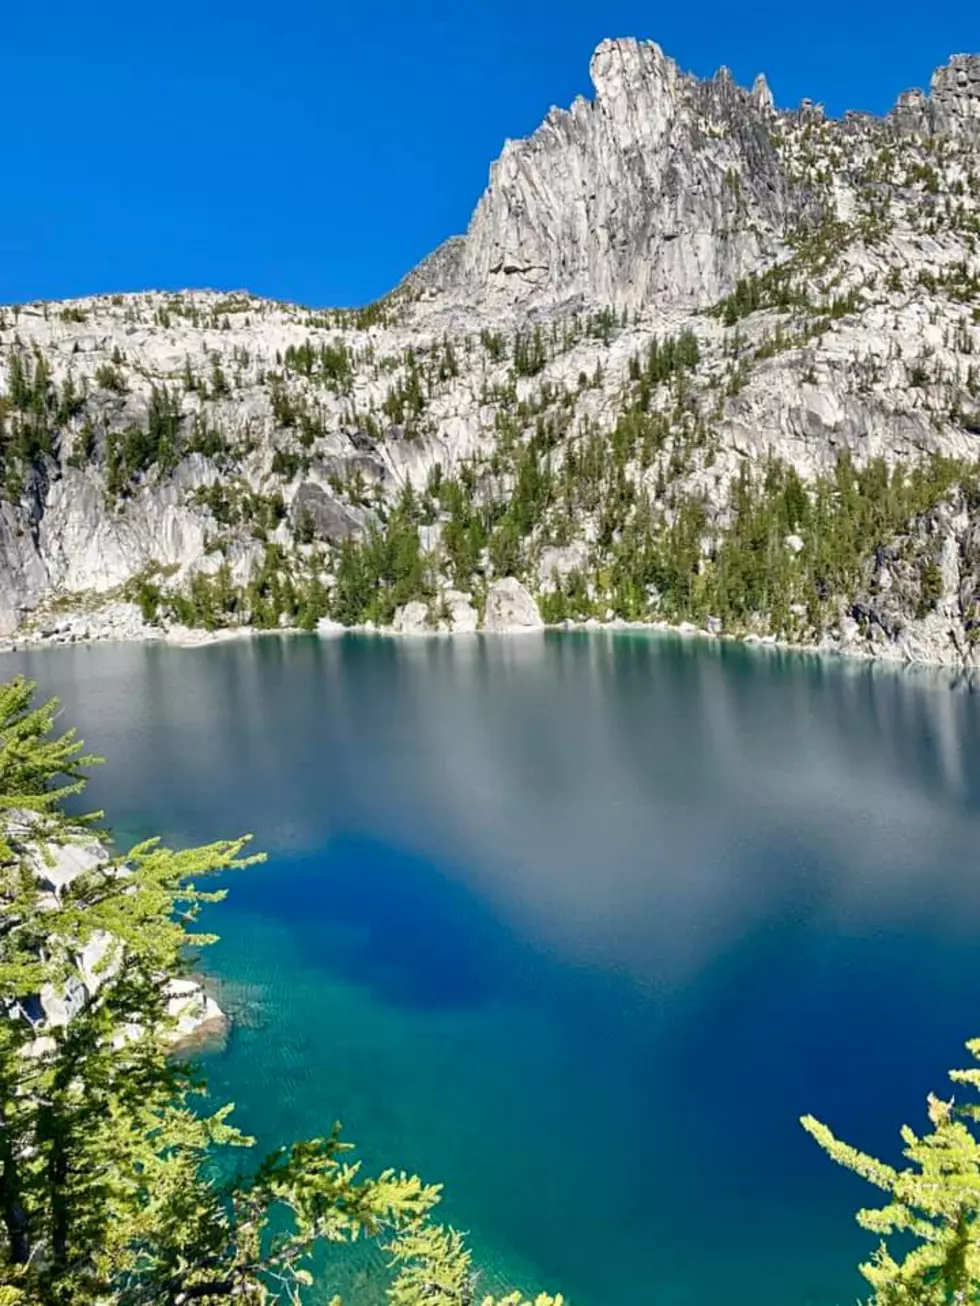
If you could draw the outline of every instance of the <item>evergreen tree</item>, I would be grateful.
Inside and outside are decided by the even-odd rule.
[[[908,1165],[900,1171],[838,1140],[827,1127],[809,1115],[802,1118],[803,1127],[836,1162],[862,1177],[889,1195],[883,1207],[858,1211],[857,1220],[861,1227],[883,1237],[871,1260],[859,1268],[873,1289],[875,1306],[956,1306],[980,1299],[980,1146],[974,1126],[980,1119],[980,1106],[970,1103],[962,1105],[930,1095],[927,1100],[931,1130],[920,1137],[906,1125],[900,1130]],[[950,1071],[952,1082],[980,1090],[980,1068]],[[980,1059],[980,1038],[966,1044],[974,1058]],[[894,1236],[899,1240],[895,1255],[883,1239]]]

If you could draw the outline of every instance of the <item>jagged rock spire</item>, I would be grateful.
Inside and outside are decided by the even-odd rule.
[[[774,99],[766,78],[763,73],[759,73],[755,79],[751,91],[751,98],[756,107],[763,111],[768,111],[774,109]]]
[[[786,184],[768,125],[771,97],[737,88],[727,70],[706,83],[686,74],[654,42],[621,39],[602,41],[591,59],[594,100],[578,99],[568,111],[553,110],[528,140],[509,141],[491,170],[490,183],[476,210],[457,267],[463,290],[494,305],[518,307],[581,298],[628,306],[659,298],[690,304],[718,297],[774,247],[787,204]],[[746,222],[746,203],[754,219]]]
[[[814,204],[780,149],[781,123],[824,123],[824,107],[807,98],[793,114],[777,112],[767,81],[760,74],[750,92],[736,86],[727,67],[705,82],[685,73],[653,42],[610,38],[596,48],[590,66],[595,98],[578,98],[568,111],[553,109],[538,130],[525,140],[507,142],[473,217],[464,244],[452,252],[451,288],[471,301],[516,310],[578,299],[629,307],[661,300],[687,306],[712,302],[730,291],[738,279],[780,253],[784,236]],[[900,131],[980,137],[980,56],[956,55],[932,77],[932,96],[908,91],[889,119]],[[852,130],[859,120],[871,131],[883,120],[850,113],[844,126]]]
[[[957,54],[951,56],[947,64],[935,70],[930,81],[931,95],[926,95],[919,87],[908,90],[900,95],[891,117],[900,130],[927,135],[965,136],[980,141],[980,55]]]

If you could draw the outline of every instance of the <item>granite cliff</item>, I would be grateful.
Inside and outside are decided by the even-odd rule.
[[[0,314],[0,634],[65,638],[183,628],[369,621],[403,630],[537,624],[532,595],[548,620],[662,620],[898,657],[974,663],[980,615],[980,56],[956,55],[933,76],[930,92],[904,91],[891,114],[829,119],[817,103],[779,110],[763,77],[743,90],[725,69],[706,82],[685,74],[652,43],[604,41],[591,60],[594,97],[551,112],[530,139],[506,143],[465,235],[446,242],[382,302],[361,310],[312,310],[236,293],[149,293],[7,307]]]

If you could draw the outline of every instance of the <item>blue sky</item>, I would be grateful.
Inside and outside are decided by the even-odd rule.
[[[531,132],[548,109],[589,91],[588,60],[603,36],[634,35],[657,40],[684,68],[707,76],[725,62],[743,85],[765,70],[779,105],[794,105],[807,94],[836,114],[850,107],[884,112],[907,85],[927,85],[931,70],[955,51],[980,49],[975,0],[947,0],[915,7],[907,0],[828,0],[818,7],[781,3],[680,2],[661,6],[629,0],[517,0],[329,2],[325,0],[173,0],[162,6],[124,0],[51,0],[41,9],[17,4],[4,14],[0,72],[6,110],[0,173],[0,302],[156,287],[241,288],[316,305],[365,303],[388,289],[443,238],[464,229],[503,139]]]

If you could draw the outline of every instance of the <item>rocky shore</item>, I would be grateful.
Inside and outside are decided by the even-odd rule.
[[[649,632],[732,642],[815,654],[877,660],[896,665],[934,666],[970,671],[980,668],[980,649],[966,645],[956,623],[941,613],[918,623],[900,640],[870,637],[855,618],[847,616],[819,642],[789,641],[770,634],[725,632],[719,620],[710,618],[703,627],[690,622],[644,621],[631,622],[616,618],[545,623],[532,593],[513,578],[507,578],[488,587],[483,621],[471,595],[448,590],[434,603],[412,602],[397,610],[390,627],[367,622],[349,626],[324,618],[317,623],[316,634],[322,638],[362,635],[408,638],[485,635],[522,635],[551,631]],[[0,653],[32,648],[82,646],[114,642],[153,642],[186,650],[246,639],[276,636],[288,637],[312,633],[291,626],[272,631],[245,625],[214,630],[147,623],[134,603],[115,602],[80,613],[54,615],[0,642]]]
[[[50,1030],[68,1024],[80,1010],[95,998],[107,975],[106,962],[112,953],[113,936],[99,929],[78,949],[76,957],[77,976],[65,987],[48,984],[39,992],[0,1002],[0,1015],[24,1017],[34,1030],[33,1053],[38,1056],[53,1046]],[[79,830],[77,843],[34,842],[35,817],[29,812],[12,812],[5,815],[5,836],[16,846],[26,849],[36,879],[40,908],[55,908],[67,887],[81,875],[105,863],[111,854],[104,844]],[[191,1049],[226,1035],[229,1019],[206,990],[203,979],[190,977],[169,979],[165,989],[165,1012],[172,1025],[168,1035],[175,1051]],[[138,1033],[135,1028],[129,1031],[130,1037]]]

